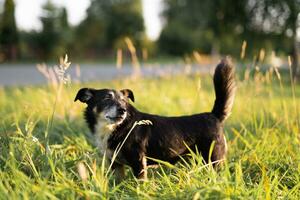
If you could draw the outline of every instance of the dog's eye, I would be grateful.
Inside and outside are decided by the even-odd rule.
[[[104,99],[102,99],[106,101],[107,100],[111,100],[113,97],[113,95],[109,93],[110,94],[105,95]]]

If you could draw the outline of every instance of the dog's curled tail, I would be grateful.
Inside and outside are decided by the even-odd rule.
[[[213,79],[216,97],[214,105],[212,111],[213,114],[222,122],[230,115],[234,100],[236,88],[235,80],[234,76],[235,76],[234,68],[231,62],[230,58],[224,58],[216,68],[215,71]]]

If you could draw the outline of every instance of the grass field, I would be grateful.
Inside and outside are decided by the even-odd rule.
[[[294,94],[288,75],[283,75],[281,82],[275,74],[256,73],[245,81],[243,75],[237,77],[238,90],[232,114],[225,124],[226,135],[229,148],[228,157],[223,169],[218,173],[201,163],[199,155],[191,155],[191,162],[187,163],[183,161],[175,165],[163,163],[159,169],[151,169],[149,173],[149,181],[143,182],[134,179],[131,171],[127,168],[126,179],[119,184],[115,184],[113,175],[106,171],[105,164],[87,136],[88,129],[83,119],[82,111],[85,105],[72,102],[78,89],[85,86],[98,88],[109,87],[118,89],[131,88],[134,92],[136,101],[135,106],[142,111],[165,115],[182,115],[210,111],[214,100],[214,93],[211,75],[203,75],[167,77],[134,80],[130,79],[106,82],[64,85],[60,92],[50,87],[34,87],[0,88],[0,114],[1,118],[0,133],[0,199],[153,199],[288,199],[300,199],[300,139],[299,120],[300,84],[296,85]]]

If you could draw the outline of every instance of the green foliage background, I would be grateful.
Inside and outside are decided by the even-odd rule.
[[[155,57],[183,56],[191,53],[196,50],[201,53],[214,55],[219,54],[229,54],[238,59],[243,41],[247,41],[247,51],[251,60],[262,48],[267,52],[275,51],[278,55],[292,55],[295,66],[298,66],[299,48],[299,42],[296,35],[299,24],[298,16],[300,12],[300,0],[288,0],[284,1],[274,0],[241,0],[237,1],[231,0],[164,0],[161,18],[163,29],[157,41],[151,41],[146,37],[141,0],[91,0],[91,4],[86,11],[86,18],[77,26],[70,26],[67,19],[68,14],[65,8],[58,7],[50,1],[46,1],[43,7],[43,13],[41,17],[42,29],[38,31],[17,31],[14,16],[14,0],[4,0],[3,9],[0,19],[0,61],[33,60],[38,61],[52,60],[65,53],[80,60],[94,60],[114,57],[118,48],[125,50],[125,57],[130,56],[123,38],[130,37],[136,47],[137,52],[140,56],[143,50],[147,49],[150,56]]]

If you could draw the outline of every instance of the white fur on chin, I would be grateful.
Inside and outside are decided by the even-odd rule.
[[[97,123],[95,127],[95,132],[94,136],[96,145],[99,149],[101,153],[102,157],[105,153],[106,157],[111,158],[112,156],[112,152],[107,150],[107,142],[110,135],[116,128],[119,125],[124,121],[127,115],[127,113],[125,112],[120,120],[116,121],[111,120],[110,118],[114,118],[116,115],[116,108],[113,108],[109,110],[104,114],[101,114],[99,115]]]

